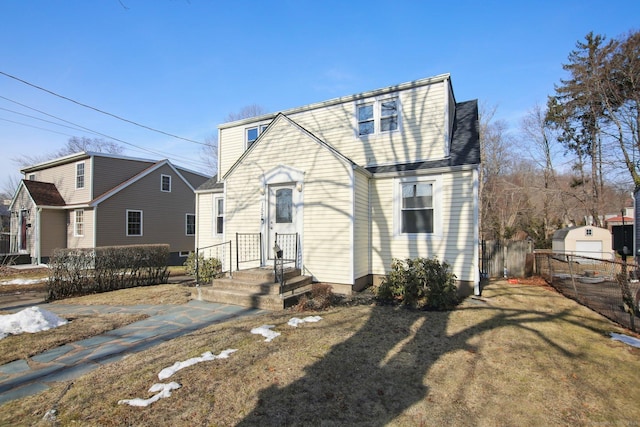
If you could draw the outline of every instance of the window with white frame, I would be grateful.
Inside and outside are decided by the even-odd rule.
[[[37,180],[36,179],[36,175],[34,174],[29,174],[28,179],[28,180],[33,181]]]
[[[164,192],[171,192],[171,176],[162,174],[161,177],[161,191]]]
[[[84,210],[80,209],[74,211],[74,236],[79,237],[84,235]]]
[[[191,236],[195,235],[196,229],[196,218],[195,214],[186,214],[186,234],[187,236]]]
[[[81,163],[76,163],[76,189],[80,189],[84,188],[85,184],[85,166],[84,162],[79,162]]]
[[[143,211],[139,210],[126,210],[126,236],[143,236]]]
[[[214,207],[215,211],[214,218],[215,223],[214,226],[214,233],[218,235],[223,235],[224,213],[224,200],[222,197],[214,198]]]
[[[356,105],[357,131],[358,136],[362,137],[373,134],[386,133],[399,130],[399,100],[395,97],[389,98],[379,99],[372,101],[367,101]]]
[[[440,191],[439,178],[431,176],[416,178],[404,178],[396,180],[394,210],[395,232],[396,236],[410,236],[414,235],[437,236],[442,234],[440,219],[440,207],[438,203]]]
[[[258,126],[254,126],[246,129],[246,146],[248,150],[253,144],[254,144],[258,137],[268,126],[268,124],[262,124]]]

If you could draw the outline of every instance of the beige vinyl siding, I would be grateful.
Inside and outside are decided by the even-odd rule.
[[[228,173],[229,170],[240,156],[244,153],[245,141],[245,128],[250,126],[240,126],[220,130],[219,147],[220,165],[219,176],[223,176]]]
[[[441,236],[414,238],[393,235],[396,227],[393,209],[394,199],[394,185],[398,184],[393,178],[372,180],[371,202],[372,206],[372,267],[374,274],[384,274],[388,272],[393,258],[403,259],[408,258],[437,256],[440,261],[445,261],[450,264],[452,270],[460,281],[474,281],[478,262],[474,258],[475,249],[474,220],[474,179],[472,171],[441,174],[441,199],[435,202],[440,205],[441,222],[435,225],[443,230]],[[474,260],[469,262],[464,260]]]
[[[40,257],[51,257],[55,249],[67,248],[67,236],[66,232],[67,226],[67,219],[68,211],[55,209],[43,209],[40,214]]]
[[[42,182],[54,183],[60,194],[68,205],[74,204],[87,203],[92,199],[91,190],[91,185],[92,163],[89,157],[80,160],[76,160],[60,165],[55,166],[37,171],[38,180]],[[76,189],[76,163],[84,162],[84,188],[80,189]]]
[[[354,243],[354,279],[360,278],[370,273],[369,256],[370,252],[369,211],[369,179],[363,172],[355,172],[355,199]]]
[[[96,198],[124,182],[153,165],[153,162],[149,162],[129,159],[122,159],[116,158],[95,156],[93,160],[94,169],[93,182],[94,187],[93,198]]]
[[[268,210],[266,191],[260,194],[262,176],[279,164],[305,172],[301,195],[303,199],[301,204],[303,227],[302,237],[304,273],[312,275],[316,280],[335,283],[352,283],[353,277],[352,265],[353,201],[353,171],[351,165],[337,157],[294,126],[283,119],[278,121],[265,137],[227,178],[226,183],[227,202],[226,213],[226,229],[228,238],[236,233],[257,233],[263,231],[261,213]]]
[[[194,236],[186,236],[186,229],[185,222],[187,213],[195,214],[195,195],[182,180],[177,178],[174,172],[169,166],[165,165],[149,174],[100,203],[97,209],[97,225],[96,246],[168,243],[172,252],[193,250],[195,240]],[[143,236],[126,236],[126,212],[128,210],[141,210],[143,214]],[[172,175],[172,192],[161,192],[160,187],[161,174]]]
[[[198,202],[198,210],[196,218],[196,239],[197,237],[196,247],[203,248],[223,242],[223,235],[217,235],[215,231],[216,216],[215,211],[216,206],[214,202],[217,197],[222,197],[223,193],[220,192],[216,193],[206,192],[208,193],[199,193],[196,195]]]
[[[317,107],[290,113],[284,112],[287,116],[320,139],[328,143],[359,165],[365,166],[404,163],[443,158],[446,152],[446,143],[445,138],[449,130],[447,121],[446,101],[449,94],[449,79],[395,93],[389,93],[369,99],[387,99],[391,96],[397,96],[400,101],[400,120],[399,131],[369,135],[365,137],[357,137],[356,105],[360,100],[347,100],[342,103]],[[220,133],[221,149],[221,168],[220,172],[223,176],[244,151],[245,139],[245,129],[256,124],[244,123],[234,127],[222,128]],[[256,123],[264,120],[256,117]]]
[[[90,248],[94,247],[94,234],[95,230],[94,215],[94,209],[84,209],[83,219],[84,225],[83,227],[84,231],[82,236],[74,236],[75,214],[75,209],[66,210],[66,223],[65,225],[66,229],[67,247],[72,248]]]

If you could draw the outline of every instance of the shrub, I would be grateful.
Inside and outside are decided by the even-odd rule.
[[[302,295],[298,301],[298,303],[295,307],[295,310],[299,312],[324,310],[330,307],[334,303],[336,298],[332,291],[332,287],[327,284],[317,283],[312,285],[310,296]]]
[[[185,261],[184,265],[188,274],[195,277],[199,277],[199,280],[205,282],[210,282],[215,278],[220,277],[222,269],[222,263],[216,258],[209,258],[205,259],[201,253],[196,260],[196,252],[191,252]]]
[[[50,270],[47,300],[52,300],[64,298],[71,296],[110,291],[125,288],[166,283],[168,276],[167,264],[169,253],[169,246],[164,244],[156,245],[136,245],[73,249],[55,249],[50,260]]]
[[[391,267],[391,271],[374,290],[377,299],[382,302],[391,302],[422,309],[444,310],[453,307],[458,303],[457,290],[455,283],[456,276],[449,271],[449,265],[445,262],[441,263],[435,258],[419,258],[402,260],[394,259]]]

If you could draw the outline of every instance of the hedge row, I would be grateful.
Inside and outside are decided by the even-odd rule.
[[[129,246],[116,246],[80,249],[56,249],[50,260],[50,271],[47,300],[54,300],[69,297],[110,291],[120,289],[166,283],[168,278],[169,245],[133,245]]]

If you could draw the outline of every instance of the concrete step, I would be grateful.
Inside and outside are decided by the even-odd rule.
[[[311,276],[302,276],[299,269],[290,268],[285,270],[285,283],[281,290],[280,284],[274,282],[274,274],[272,269],[259,268],[234,272],[232,277],[215,279],[211,285],[207,285],[199,287],[199,298],[207,301],[273,310],[281,310],[296,303],[300,295],[311,291],[312,280]]]

